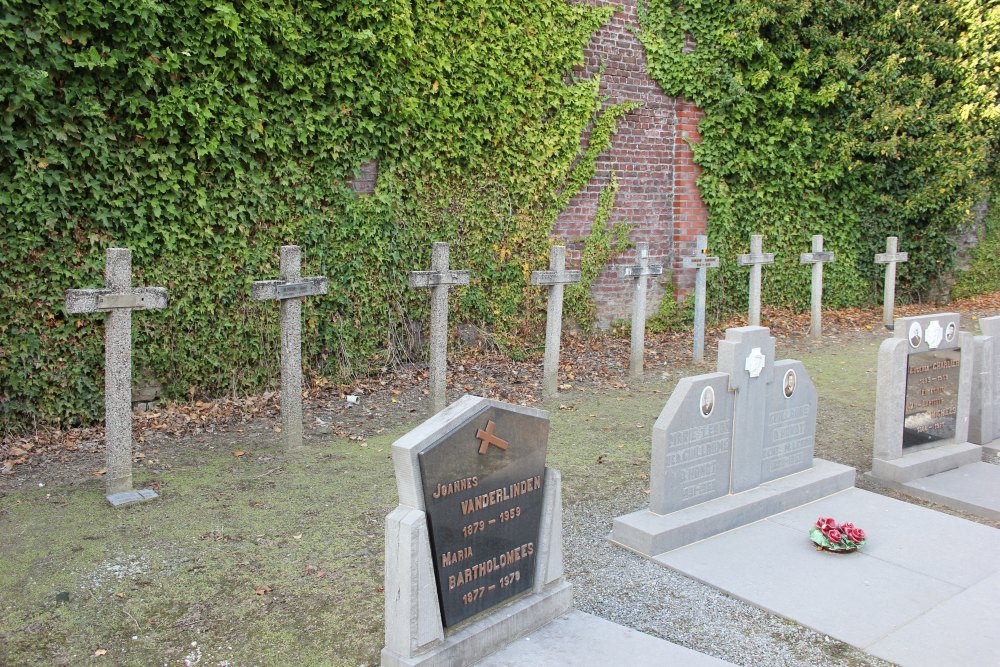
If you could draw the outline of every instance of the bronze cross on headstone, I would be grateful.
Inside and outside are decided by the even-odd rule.
[[[131,285],[131,250],[124,248],[108,248],[106,252],[105,289],[70,289],[65,292],[65,310],[69,314],[100,312],[107,313],[105,324],[105,406],[107,471],[105,481],[107,499],[115,506],[158,497],[154,491],[147,489],[135,491],[132,484],[132,359],[131,310],[162,309],[167,306],[167,289],[160,287],[134,289]]]
[[[502,450],[507,450],[509,443],[494,434],[494,430],[496,425],[493,420],[489,420],[485,430],[479,428],[475,437],[483,442],[479,448],[479,454],[485,454],[489,446],[493,445]]]

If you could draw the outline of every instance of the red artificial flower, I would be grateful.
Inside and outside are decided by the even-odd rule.
[[[840,531],[834,528],[827,531],[823,531],[828,540],[833,544],[839,543],[843,536]]]

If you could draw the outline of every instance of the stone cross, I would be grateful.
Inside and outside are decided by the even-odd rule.
[[[629,374],[631,378],[641,377],[643,372],[644,340],[646,313],[646,297],[648,276],[663,275],[663,264],[649,264],[648,259],[648,242],[637,242],[636,247],[637,265],[620,266],[620,277],[633,279],[634,285],[632,306],[631,343]]]
[[[887,264],[885,277],[884,290],[883,321],[886,328],[891,331],[894,327],[894,321],[893,317],[895,290],[896,263],[908,262],[908,252],[898,252],[898,237],[887,237],[885,253],[879,253],[875,255],[875,264]]]
[[[568,284],[580,283],[582,273],[578,270],[566,271],[565,266],[566,246],[553,246],[550,250],[550,268],[546,271],[533,271],[531,275],[531,284],[548,286],[548,298],[545,347],[543,366],[543,395],[549,399],[557,394],[558,384],[558,367],[560,352],[562,312],[564,286]]]
[[[683,258],[683,268],[696,268],[694,328],[694,339],[693,358],[696,363],[701,363],[704,359],[705,318],[707,272],[707,268],[718,268],[720,264],[718,257],[707,255],[707,235],[696,235],[696,255]]]
[[[156,498],[157,494],[151,489],[134,490],[132,482],[132,363],[131,314],[133,310],[162,309],[167,307],[167,290],[161,287],[145,288],[133,288],[131,284],[131,250],[124,248],[108,248],[106,252],[105,289],[67,289],[65,296],[65,311],[70,314],[107,312],[105,328],[105,406],[107,470],[105,480],[107,499],[115,506]]]
[[[823,286],[823,263],[834,261],[834,253],[823,251],[823,235],[813,235],[812,240],[812,252],[800,254],[800,264],[812,264],[811,307],[811,319],[810,334],[813,339],[820,339],[822,334],[821,313],[821,305]]]
[[[302,278],[301,273],[301,246],[281,246],[279,270],[280,280],[255,281],[252,285],[251,296],[254,301],[280,300],[281,360],[281,406],[283,443],[286,449],[294,449],[302,446],[302,364],[301,341],[301,306],[303,297],[326,294],[328,289],[327,278],[323,276]]]
[[[759,486],[763,477],[762,466],[767,428],[767,400],[769,385],[773,381],[775,357],[775,340],[765,327],[746,326],[727,330],[725,339],[719,342],[717,371],[729,374],[729,390],[734,393],[733,450],[731,492],[737,493]]]
[[[446,405],[446,383],[448,320],[448,289],[454,285],[467,285],[470,281],[470,271],[457,271],[449,270],[449,244],[442,242],[434,242],[432,248],[431,271],[409,271],[409,288],[431,288],[431,308],[429,374],[430,391],[434,413],[440,412]]]
[[[751,270],[749,282],[749,326],[760,326],[761,290],[761,281],[762,273],[761,264],[773,264],[775,257],[774,253],[762,253],[762,235],[751,235],[750,254],[738,254],[738,266],[751,266]]]

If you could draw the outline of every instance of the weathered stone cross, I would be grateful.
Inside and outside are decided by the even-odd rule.
[[[887,264],[885,277],[884,290],[883,323],[888,330],[893,330],[894,326],[893,312],[894,308],[896,263],[908,262],[908,252],[898,252],[898,237],[887,237],[886,252],[875,254],[875,264]]]
[[[834,261],[834,253],[823,251],[823,235],[813,235],[812,240],[812,252],[800,254],[800,264],[812,264],[811,303],[811,321],[810,334],[813,339],[820,339],[822,334],[821,313],[821,305],[823,286],[823,263]]]
[[[151,489],[134,490],[132,482],[132,365],[131,310],[162,309],[167,307],[167,290],[161,287],[135,288],[131,287],[131,250],[123,248],[108,248],[106,252],[105,289],[70,289],[65,292],[65,309],[68,314],[106,312],[105,349],[106,477],[105,482],[107,499],[115,506],[156,498],[157,494]]]
[[[662,275],[663,271],[663,264],[650,264],[648,260],[649,246],[648,242],[637,242],[636,247],[637,264],[620,266],[620,277],[634,279],[632,309],[631,336],[631,344],[629,374],[631,378],[639,378],[643,375],[644,342],[646,311],[647,280],[649,276]]]
[[[548,398],[555,397],[558,389],[558,368],[560,352],[563,299],[564,285],[581,282],[581,272],[577,270],[565,270],[566,246],[553,246],[550,250],[550,268],[546,271],[533,271],[531,275],[531,284],[548,286],[548,298],[546,328],[545,348],[543,364],[543,395]]]
[[[434,413],[440,412],[446,405],[446,384],[448,321],[448,289],[454,285],[467,285],[470,281],[470,272],[449,270],[449,244],[442,242],[434,242],[432,248],[431,271],[409,271],[409,288],[431,288],[431,313],[430,336],[429,373],[430,392]]]
[[[684,257],[682,261],[682,267],[696,269],[694,328],[694,339],[693,358],[696,363],[704,361],[704,351],[707,268],[718,268],[720,264],[719,257],[707,255],[707,235],[696,235],[696,255]]]
[[[749,326],[760,326],[761,290],[761,281],[762,273],[761,264],[773,264],[775,256],[773,253],[762,253],[762,235],[751,235],[750,254],[738,254],[738,266],[751,266],[749,282]]]
[[[328,289],[327,278],[323,276],[302,278],[301,273],[301,246],[281,246],[279,270],[280,280],[255,281],[252,285],[251,298],[256,301],[280,300],[281,358],[281,406],[283,443],[287,450],[302,446],[302,364],[301,341],[301,299],[308,296],[326,294]]]
[[[478,429],[476,436],[481,442],[479,449],[479,454],[485,454],[491,444],[502,450],[507,450],[509,443],[494,434],[494,430],[496,425],[493,420],[489,420],[485,429]]]

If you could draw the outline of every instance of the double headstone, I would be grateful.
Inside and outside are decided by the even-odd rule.
[[[643,373],[644,355],[644,340],[646,320],[646,304],[648,281],[649,276],[663,275],[663,264],[649,264],[649,244],[645,242],[637,242],[636,247],[637,264],[620,266],[620,277],[632,279],[633,285],[630,359],[629,370],[630,377],[635,378],[641,377]]]
[[[565,285],[579,283],[582,273],[578,270],[565,270],[566,246],[553,246],[550,251],[550,266],[548,271],[534,271],[531,275],[531,285],[548,286],[548,297],[545,346],[543,365],[543,395],[547,398],[553,398],[558,392],[558,369],[560,352],[563,299],[563,292]]]
[[[438,412],[446,406],[447,344],[448,336],[448,294],[450,287],[470,284],[470,275],[468,271],[457,271],[449,269],[449,244],[442,242],[434,242],[432,248],[431,271],[409,271],[409,287],[414,288],[431,288],[430,350],[429,355],[429,391],[432,401],[433,412]]]
[[[817,410],[817,394],[803,363],[792,360],[775,361],[775,343],[767,328],[750,326],[726,330],[726,339],[719,342],[718,372],[681,379],[653,427],[649,508],[615,519],[611,540],[647,555],[653,556],[850,487],[854,480],[854,469],[813,458]]]
[[[562,564],[560,474],[545,465],[549,424],[547,412],[466,395],[394,443],[392,449],[400,505],[386,518],[385,595],[386,626],[382,665],[469,665],[571,609],[571,585],[564,581]]]
[[[893,337],[883,342],[879,349],[873,467],[868,476],[884,485],[912,495],[991,518],[1000,520],[1000,468],[983,463],[981,446],[968,442],[973,371],[972,357],[973,339],[971,334],[961,332],[959,315],[954,312],[895,319]]]
[[[257,301],[278,300],[280,304],[281,356],[281,405],[283,442],[286,449],[294,449],[302,445],[302,364],[301,341],[301,299],[308,296],[326,294],[328,287],[326,277],[301,277],[301,250],[299,246],[290,245],[281,247],[279,264],[280,280],[255,281],[252,286],[251,297]]]
[[[135,310],[162,309],[167,306],[167,290],[161,287],[135,288],[131,286],[131,250],[123,248],[108,248],[106,252],[105,289],[72,289],[65,292],[65,309],[68,314],[106,312],[105,331],[105,386],[106,472],[105,482],[107,499],[115,506],[156,498],[157,494],[151,489],[134,490],[132,480],[132,361],[131,312]]]

